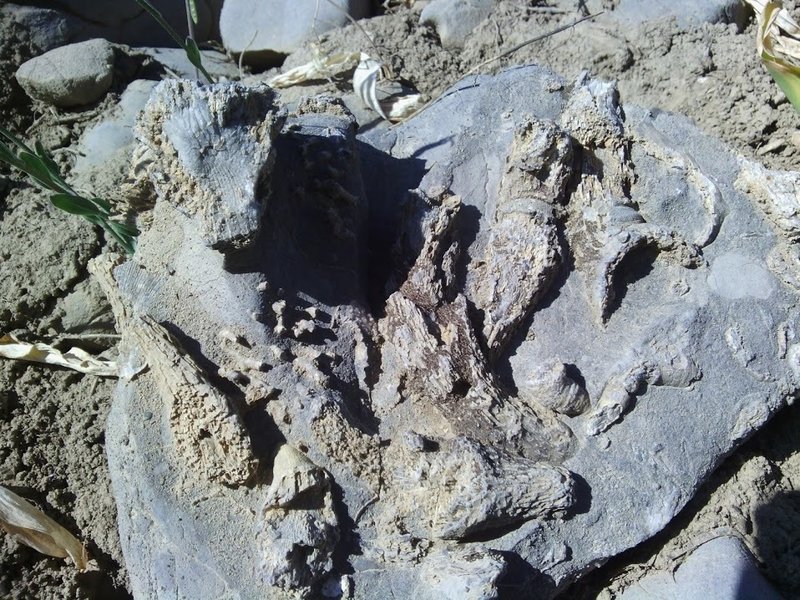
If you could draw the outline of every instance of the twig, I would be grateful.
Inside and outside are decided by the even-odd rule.
[[[469,76],[488,64],[504,58],[529,45],[555,35],[572,28],[583,22],[597,17],[603,14],[603,11],[581,18],[577,20],[519,44],[504,52],[475,66],[465,73],[463,77]],[[405,121],[412,118],[439,100],[442,96],[441,95],[436,98],[430,100],[411,115],[404,120]],[[395,127],[403,122],[392,125],[390,128]]]
[[[380,499],[380,495],[376,495],[362,506],[356,514],[354,518],[354,523],[357,524],[361,518],[368,508]]]
[[[381,55],[380,50],[372,38],[363,26],[346,11],[332,0],[324,0],[345,16],[346,19],[353,25],[359,29],[369,42],[376,54],[376,56],[380,61],[382,63],[386,64],[386,62]]]
[[[243,62],[245,54],[254,42],[260,30],[256,29],[247,45],[243,49],[239,56],[238,64],[238,68],[239,74],[240,79],[244,79],[243,66]]]
[[[567,30],[576,26],[585,21],[593,19],[603,14],[603,11],[583,17],[579,19],[541,35],[537,36],[519,44],[504,52],[494,57],[480,63],[465,73],[465,76],[472,74],[487,65],[510,55],[527,46]]]

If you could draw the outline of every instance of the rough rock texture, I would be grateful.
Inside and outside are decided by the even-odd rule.
[[[280,63],[286,55],[295,50],[305,42],[314,39],[324,32],[349,23],[348,16],[355,19],[368,16],[371,3],[367,0],[340,0],[328,1],[304,0],[225,0],[220,17],[220,31],[224,47],[236,56],[245,53],[244,62],[259,66]]]
[[[90,104],[100,99],[110,87],[113,79],[114,57],[113,47],[106,40],[96,39],[57,48],[27,61],[17,70],[16,79],[30,97],[58,107],[70,107]]]
[[[743,168],[725,148],[679,117],[619,105],[614,87],[583,76],[570,84],[541,67],[519,67],[492,77],[470,77],[412,120],[392,129],[378,127],[356,139],[353,121],[341,104],[322,97],[302,102],[275,137],[253,134],[252,108],[268,129],[282,120],[265,91],[163,83],[139,123],[139,141],[153,155],[141,164],[157,198],[134,258],[116,267],[110,257],[94,262],[120,322],[125,376],[118,387],[106,434],[125,560],[136,597],[315,597],[321,593],[366,598],[548,598],[588,570],[656,533],[681,509],[716,465],[796,394],[800,385],[796,288],[785,285],[766,260],[779,239],[752,199],[733,185]],[[227,139],[249,144],[263,185],[225,202],[192,164],[208,159],[220,163]],[[245,223],[247,244],[214,243],[220,220]],[[759,191],[768,214],[782,212],[768,188]],[[261,219],[250,219],[250,206],[269,188]]]
[[[282,122],[282,117],[276,115],[272,92],[267,87],[251,88],[236,84],[220,88],[204,87],[196,83],[184,80],[165,82],[154,92],[147,105],[140,129],[148,154],[141,159],[156,162],[160,170],[152,176],[159,180],[153,184],[160,186],[183,213],[200,221],[203,240],[212,247],[233,247],[241,249],[250,243],[259,229],[266,195],[266,176],[274,159],[271,141]]]

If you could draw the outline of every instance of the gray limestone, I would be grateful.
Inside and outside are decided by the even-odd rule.
[[[53,49],[22,64],[16,74],[17,81],[31,98],[59,107],[70,107],[91,104],[100,99],[108,90],[112,84],[114,65],[114,49],[105,39],[95,39]]]
[[[531,65],[464,79],[418,116],[391,129],[381,125],[357,137],[355,121],[341,103],[324,97],[304,101],[289,115],[275,105],[270,90],[170,82],[158,85],[137,125],[139,191],[150,198],[136,254],[127,261],[104,255],[91,266],[111,301],[122,336],[120,362],[125,366],[108,422],[107,446],[126,564],[136,598],[455,598],[551,598],[579,576],[657,533],[678,513],[720,461],[788,403],[800,389],[800,324],[796,315],[798,268],[792,257],[792,178],[776,173],[774,185],[759,184],[753,169],[681,117],[620,105],[613,85],[582,77],[571,83]]]

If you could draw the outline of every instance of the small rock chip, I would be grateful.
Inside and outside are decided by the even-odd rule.
[[[18,82],[30,97],[57,107],[70,107],[90,104],[100,99],[108,90],[112,83],[114,62],[114,54],[112,45],[104,39],[96,39],[57,48],[22,64],[16,74]]]

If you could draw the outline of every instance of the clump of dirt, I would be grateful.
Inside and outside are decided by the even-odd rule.
[[[0,482],[35,503],[51,517],[85,541],[89,555],[97,564],[88,572],[80,575],[69,561],[44,556],[4,535],[0,546],[0,595],[9,598],[128,598],[116,525],[116,516],[104,450],[104,429],[114,382],[88,378],[76,373],[30,367],[22,363],[4,362],[0,366],[0,420],[3,424],[0,440]]]

